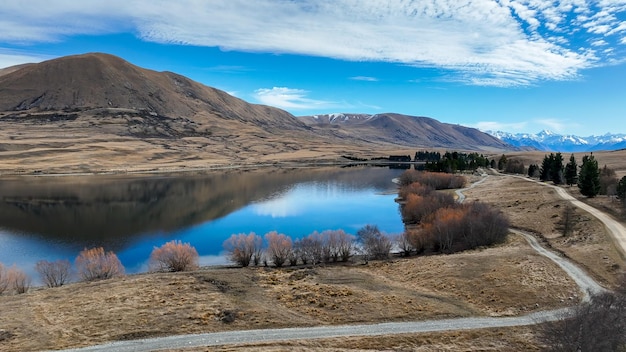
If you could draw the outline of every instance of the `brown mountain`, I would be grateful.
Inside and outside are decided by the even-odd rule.
[[[311,119],[295,117],[286,111],[273,107],[248,103],[217,89],[206,86],[174,73],[143,69],[112,55],[96,53],[58,58],[36,64],[26,64],[0,70],[0,173],[47,172],[164,170],[222,165],[314,160],[342,160],[341,155],[364,156],[380,156],[399,149],[437,147],[484,150],[505,149],[510,147],[476,130],[440,123],[433,119],[409,117],[395,114],[363,115],[362,120],[343,125],[331,123],[312,123]]]
[[[261,125],[279,125],[283,127],[304,128],[302,124],[290,114],[282,110],[266,106],[249,104],[220,90],[202,85],[183,76],[169,72],[158,72],[141,68],[112,55],[96,53],[70,56],[43,62],[39,64],[25,65],[19,69],[0,76],[0,111],[17,111],[30,110],[49,111],[103,108],[121,108],[141,111],[173,118],[191,118],[200,113],[208,112],[217,117],[257,123]]]
[[[361,138],[374,142],[385,143],[391,143],[399,145],[472,150],[507,149],[511,149],[511,146],[492,136],[475,129],[453,124],[443,123],[431,118],[390,113],[372,115],[364,114],[331,114],[300,117],[300,120],[311,126],[329,128],[347,135],[357,135]]]

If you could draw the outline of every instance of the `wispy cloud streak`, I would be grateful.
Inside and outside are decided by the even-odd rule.
[[[379,61],[445,69],[453,73],[454,79],[467,84],[504,86],[527,85],[543,80],[565,80],[575,78],[582,69],[613,63],[625,55],[626,30],[626,2],[622,0],[443,0],[421,1],[399,0],[390,1],[318,0],[285,1],[277,0],[216,0],[208,1],[186,0],[173,1],[165,0],[126,1],[118,0],[79,2],[72,0],[57,0],[52,7],[47,0],[31,0],[26,7],[22,0],[5,0],[0,8],[0,31],[5,43],[23,43],[60,40],[69,35],[132,32],[146,41],[218,47],[228,50],[309,55],[346,60]]]

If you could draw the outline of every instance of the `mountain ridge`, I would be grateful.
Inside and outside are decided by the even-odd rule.
[[[211,165],[231,165],[328,160],[345,161],[342,157],[381,157],[397,151],[430,148],[487,151],[511,150],[511,146],[476,129],[443,123],[431,118],[390,113],[373,115],[361,114],[361,122],[341,125],[328,123],[313,123],[281,109],[265,105],[253,104],[175,73],[145,69],[110,54],[89,53],[2,69],[0,73],[0,129],[0,172],[83,172],[117,170],[127,171],[193,168],[204,168]]]
[[[297,117],[302,121],[311,126],[333,129],[345,133],[356,133],[362,138],[376,141],[397,143],[407,145],[422,143],[434,148],[466,149],[471,150],[475,148],[486,150],[491,149],[513,149],[510,145],[490,135],[473,128],[442,122],[429,117],[408,115],[396,113],[363,114],[355,113],[332,113]]]
[[[545,129],[535,134],[527,133],[512,133],[500,131],[484,131],[487,133],[507,143],[520,148],[531,147],[538,150],[557,152],[590,152],[604,150],[617,150],[626,148],[626,134],[618,134],[608,133],[598,136],[593,135],[584,137],[573,135],[563,135]]]

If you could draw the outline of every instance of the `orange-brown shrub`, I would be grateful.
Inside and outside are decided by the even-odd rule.
[[[465,177],[446,173],[411,170],[407,170],[400,176],[399,181],[401,186],[405,186],[415,182],[418,182],[422,184],[438,190],[443,189],[462,188],[466,183]]]
[[[246,268],[254,258],[256,266],[260,260],[262,248],[262,238],[253,232],[246,234],[234,234],[223,243],[223,247],[228,253],[229,260]]]
[[[123,276],[125,271],[123,266],[116,255],[112,252],[105,252],[102,247],[96,247],[98,248],[85,249],[79,253],[75,261],[76,270],[83,281],[90,281],[113,278],[114,277]]]
[[[454,252],[483,246],[492,245],[504,241],[508,233],[509,221],[502,213],[483,203],[476,202],[468,204],[463,204],[456,207],[441,208],[428,217],[422,225],[423,236],[430,239],[433,250],[444,252]]]
[[[67,260],[58,260],[54,262],[49,262],[45,260],[41,260],[36,263],[35,269],[39,274],[42,281],[47,287],[59,287],[65,284],[69,281],[71,273],[71,263]]]
[[[31,281],[30,277],[20,269],[14,266],[7,271],[7,277],[10,285],[13,289],[16,294],[22,294],[26,293],[30,289]]]
[[[419,223],[427,216],[433,213],[440,208],[454,206],[455,202],[453,196],[447,193],[434,192],[425,196],[410,194],[405,198],[405,202],[401,208],[401,212],[404,222],[408,224],[415,224]]]
[[[428,196],[434,192],[434,188],[430,186],[425,185],[418,182],[413,182],[413,183],[400,187],[398,192],[400,198],[405,199],[411,194],[423,196]]]
[[[198,268],[198,264],[199,256],[195,248],[188,243],[183,243],[177,240],[172,240],[159,247],[154,248],[150,256],[150,266],[153,271],[163,271],[176,272],[194,270]]]

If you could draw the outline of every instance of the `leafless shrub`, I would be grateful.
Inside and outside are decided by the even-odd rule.
[[[273,263],[277,267],[281,267],[287,260],[291,254],[292,250],[292,240],[287,235],[281,234],[275,231],[267,233],[264,237],[267,244],[267,250],[270,257]]]
[[[176,272],[194,270],[198,268],[199,256],[195,248],[188,243],[183,243],[180,241],[174,240],[169,242],[168,242],[158,248],[155,247],[152,252],[150,258],[150,267],[156,271],[163,271]]]
[[[308,236],[303,238],[296,241],[294,245],[301,261],[305,265],[309,263],[314,264],[320,263],[322,259],[322,249],[323,245],[322,243],[320,233],[314,232]]]
[[[30,289],[31,281],[30,277],[20,269],[16,267],[12,267],[7,271],[7,275],[8,279],[10,285],[17,294],[22,294],[26,293]]]
[[[367,225],[357,231],[357,237],[364,251],[367,258],[378,259],[384,259],[388,258],[392,247],[392,243],[388,236],[381,233],[377,226],[373,225]]]
[[[105,252],[102,247],[98,247],[98,248],[86,249],[80,252],[75,261],[76,270],[83,281],[92,281],[96,280],[107,279],[124,275],[124,268],[116,255],[112,252]]]
[[[454,199],[451,194],[446,193],[432,192],[434,193],[424,196],[413,194],[409,194],[406,199],[405,203],[401,206],[401,211],[404,222],[410,224],[418,224],[427,216],[433,213],[438,209],[446,207],[451,207],[455,205]]]
[[[234,234],[224,242],[223,247],[228,252],[228,256],[230,260],[244,267],[248,266],[254,258],[254,264],[259,265],[262,258],[262,238],[253,232],[246,234]]]
[[[430,240],[434,251],[452,252],[490,245],[504,241],[508,232],[509,224],[508,220],[503,214],[484,203],[475,202],[470,204],[465,204],[454,207],[440,208],[428,217],[422,225],[421,234],[422,238]]]
[[[607,351],[626,351],[626,295],[620,291],[600,294],[592,297],[590,301],[577,306],[571,314],[564,315],[556,322],[545,323],[538,326],[540,338],[550,351],[566,352]]]
[[[458,175],[436,172],[429,172],[413,170],[407,170],[400,176],[399,181],[401,186],[411,185],[411,183],[418,182],[424,185],[429,186],[435,189],[441,189],[462,188],[466,183],[465,177]]]
[[[405,230],[405,232],[401,234],[394,237],[394,241],[399,249],[400,249],[403,256],[410,256],[411,252],[415,249],[414,248],[409,239],[407,232]]]
[[[4,293],[7,289],[9,286],[9,280],[6,269],[2,263],[0,263],[0,294]]]
[[[71,274],[71,263],[67,260],[58,260],[53,262],[49,262],[45,260],[41,260],[36,263],[35,269],[39,274],[42,281],[46,286],[50,288],[55,287],[59,287],[65,284],[69,281]]]

